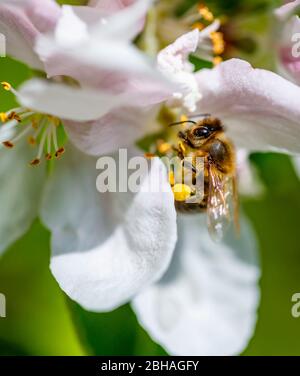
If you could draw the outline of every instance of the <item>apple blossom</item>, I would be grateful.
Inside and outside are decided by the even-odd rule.
[[[17,91],[4,83],[5,88],[13,91],[26,112],[16,110],[13,119],[4,127],[5,135],[14,131],[19,116],[31,121],[32,113],[46,114],[53,130],[53,119],[61,118],[71,140],[84,154],[69,145],[69,151],[44,182],[43,176],[26,183],[23,198],[16,192],[17,200],[12,188],[21,185],[22,177],[26,175],[25,167],[20,167],[19,177],[10,177],[10,157],[1,159],[0,169],[7,178],[1,192],[7,203],[7,212],[15,205],[18,225],[7,215],[0,230],[5,236],[7,229],[13,229],[13,236],[1,244],[3,248],[25,232],[37,212],[52,234],[51,271],[63,290],[86,309],[94,311],[109,311],[131,301],[139,321],[154,339],[173,355],[225,355],[241,353],[254,331],[259,294],[258,283],[260,275],[255,237],[247,220],[243,218],[239,240],[229,233],[222,243],[215,244],[209,237],[202,216],[194,217],[176,216],[174,197],[163,165],[158,159],[154,160],[149,173],[144,176],[142,186],[164,174],[162,193],[155,193],[142,189],[137,193],[107,193],[100,195],[95,191],[96,171],[96,156],[115,151],[125,140],[134,156],[138,151],[132,146],[139,128],[145,134],[145,123],[156,116],[158,104],[186,114],[209,113],[218,118],[225,124],[227,132],[238,150],[263,151],[275,150],[296,155],[300,153],[300,124],[299,87],[271,72],[252,68],[247,62],[236,59],[227,61],[212,69],[203,69],[195,74],[188,60],[189,55],[197,50],[205,31],[195,30],[182,36],[158,54],[156,67],[129,43],[136,30],[128,20],[128,12],[133,12],[138,24],[144,9],[140,4],[124,9],[110,20],[90,24],[74,9],[67,7],[51,32],[36,37],[34,50],[42,63],[49,77],[69,76],[78,82],[73,87],[64,79],[54,82],[34,79],[27,82]],[[71,23],[78,32],[73,40],[66,34]],[[23,144],[18,144],[13,158],[20,159]],[[27,210],[33,196],[35,200],[35,212]]]

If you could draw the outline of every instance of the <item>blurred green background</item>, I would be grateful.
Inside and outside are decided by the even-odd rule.
[[[13,245],[0,259],[0,292],[7,296],[7,318],[0,318],[0,355],[161,355],[165,353],[139,326],[129,306],[125,306],[109,314],[98,314],[86,312],[67,298],[59,288],[49,271],[49,243],[50,235],[37,219],[27,234]],[[300,225],[300,184],[289,157],[277,154],[256,154],[251,157],[251,161],[257,168],[260,176],[266,187],[266,192],[263,197],[254,199],[242,199],[243,208],[251,220],[256,230],[260,245],[262,269],[261,290],[262,294],[256,332],[244,355],[300,355],[300,319],[293,318],[291,314],[292,303],[291,298],[294,293],[300,292],[300,248],[298,236]],[[259,25],[272,28],[272,22],[267,13],[278,1],[254,0],[216,1],[206,1],[217,12],[227,13],[238,20],[249,16],[252,21],[247,23],[247,29],[251,36],[257,33]],[[1,58],[0,63],[0,81],[5,80],[17,85],[32,74],[26,67],[7,58]],[[1,90],[0,95],[1,111],[13,107],[13,96]],[[250,55],[255,57],[257,66],[272,66],[271,58],[263,53],[257,55],[253,50]],[[184,6],[190,5],[194,1],[187,0]],[[261,21],[266,19],[270,20],[267,24]]]

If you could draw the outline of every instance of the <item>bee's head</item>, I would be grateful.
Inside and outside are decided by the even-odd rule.
[[[213,137],[218,133],[223,131],[223,127],[220,120],[215,118],[206,118],[201,121],[197,123],[195,122],[191,122],[192,125],[186,129],[182,130],[178,133],[178,137],[182,139],[186,144],[195,148],[201,147],[207,140]]]

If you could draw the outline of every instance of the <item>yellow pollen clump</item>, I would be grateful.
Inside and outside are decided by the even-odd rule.
[[[1,82],[1,84],[4,89],[4,90],[9,91],[10,91],[12,87],[10,86],[12,85],[7,82]]]
[[[224,40],[223,33],[219,32],[213,32],[210,34],[213,45],[214,53],[217,55],[219,55],[223,53],[225,49],[225,44]]]
[[[7,121],[8,119],[8,117],[6,113],[2,112],[1,114],[0,112],[0,119],[2,123],[3,121],[3,123]]]
[[[223,60],[222,57],[218,56],[216,57],[214,57],[213,62],[214,66],[216,66],[220,64]]]
[[[162,143],[158,145],[158,149],[159,153],[164,154],[171,150],[172,146],[170,144],[166,142],[162,142]]]
[[[192,25],[192,29],[197,29],[201,31],[205,28],[205,25],[204,24],[200,22],[197,22]]]
[[[210,11],[208,7],[202,4],[200,4],[198,8],[199,15],[200,14],[203,18],[203,19],[209,22],[212,22],[214,20],[214,16],[212,12]]]
[[[191,189],[188,185],[184,184],[177,184],[172,187],[172,188],[175,200],[175,201],[182,202],[186,201],[191,195],[192,193]]]

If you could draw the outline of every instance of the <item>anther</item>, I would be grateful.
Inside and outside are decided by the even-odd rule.
[[[55,152],[55,156],[56,158],[60,158],[65,152],[65,149],[62,147],[60,148]]]
[[[6,141],[2,143],[5,147],[10,149],[14,147],[14,144],[10,141]]]
[[[0,112],[0,119],[2,123],[6,122],[8,119],[8,117],[6,113],[2,112],[1,114]]]
[[[7,116],[8,120],[15,120],[20,123],[22,120],[20,116],[15,112],[14,111],[12,112]]]
[[[198,11],[199,13],[206,21],[211,22],[214,20],[214,16],[212,12],[210,11],[208,7],[202,4],[200,4],[198,8]]]
[[[199,29],[197,30],[202,31],[205,27],[205,25],[204,24],[200,22],[197,22],[192,25],[192,29]]]
[[[218,56],[217,56],[213,58],[213,62],[214,66],[216,66],[220,64],[220,62],[221,64],[223,60],[222,57]]]
[[[1,84],[4,90],[9,91],[10,91],[12,87],[11,84],[10,84],[7,82],[1,82]]]
[[[45,156],[46,160],[48,161],[52,160],[53,156],[49,153],[48,152]]]
[[[40,159],[38,158],[36,158],[30,162],[30,166],[38,166],[40,163]]]
[[[156,157],[156,155],[152,153],[145,153],[144,155],[146,159],[151,159],[155,157]]]
[[[158,150],[160,154],[165,154],[171,150],[172,148],[172,147],[169,143],[165,142],[160,142],[158,146]]]
[[[29,136],[27,140],[29,145],[34,146],[35,146],[37,142],[35,138],[33,136]]]

